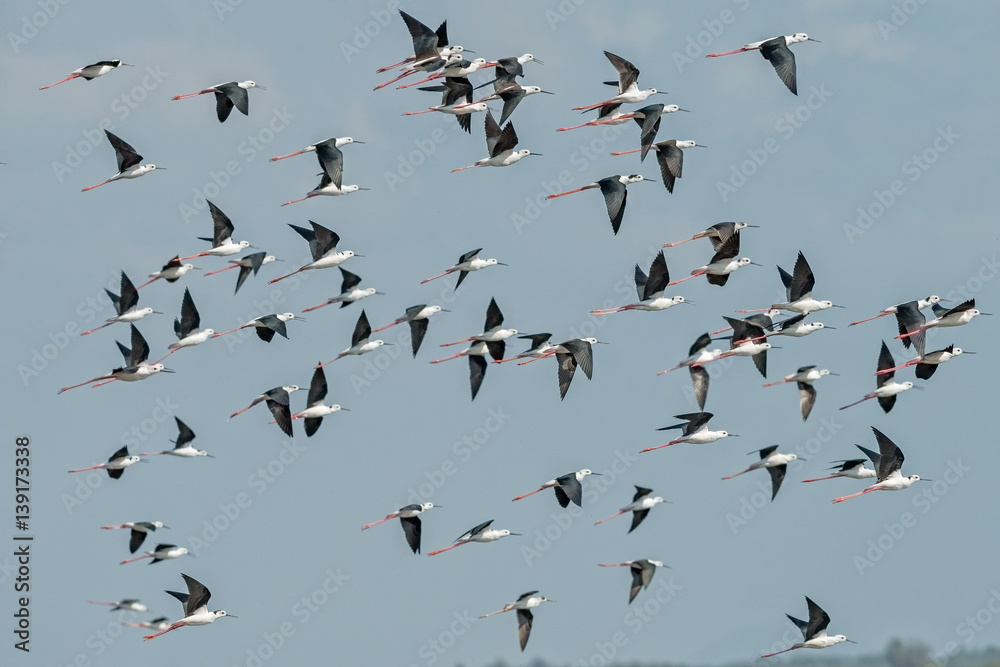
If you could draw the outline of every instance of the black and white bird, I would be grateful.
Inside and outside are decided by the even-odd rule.
[[[738,473],[724,477],[723,480],[728,480],[754,470],[764,469],[768,471],[772,484],[772,502],[775,497],[785,477],[788,463],[800,458],[795,454],[782,454],[778,452],[778,444],[755,451],[749,452],[749,454],[759,454],[759,461],[752,464],[746,469]]]
[[[414,554],[418,554],[420,550],[422,529],[422,523],[419,515],[432,508],[442,507],[429,502],[407,505],[389,514],[383,519],[363,525],[362,530],[366,530],[392,519],[399,518],[407,543]]]
[[[188,589],[187,593],[171,591],[165,591],[180,601],[184,607],[184,618],[171,624],[166,628],[154,634],[146,635],[143,639],[148,640],[154,638],[183,626],[194,626],[207,625],[222,617],[238,617],[223,610],[209,611],[207,606],[211,596],[209,589],[193,578],[181,573]]]
[[[81,192],[86,192],[117,180],[138,178],[157,169],[166,169],[152,164],[141,164],[143,158],[133,147],[106,129],[105,133],[109,142],[115,151],[118,170],[117,174],[100,183],[83,188]]]
[[[170,528],[159,521],[151,522],[129,522],[118,525],[111,525],[101,526],[101,528],[106,530],[121,529],[126,529],[130,531],[129,552],[134,553],[142,545],[148,534],[155,531],[160,528]]]
[[[81,78],[88,81],[108,73],[121,66],[133,66],[120,60],[110,60],[108,61],[102,61],[76,69],[65,78],[55,83],[41,87],[39,90],[44,90],[77,78]]]
[[[344,308],[355,302],[373,295],[384,295],[385,293],[379,291],[375,288],[360,288],[361,277],[347,270],[342,267],[338,267],[342,276],[341,291],[338,296],[329,298],[323,303],[303,309],[303,312],[309,312],[332,304],[339,303],[341,308]]]
[[[916,475],[902,476],[901,467],[904,461],[904,455],[896,444],[875,427],[871,427],[879,447],[879,456],[876,463],[877,471],[877,482],[863,491],[834,499],[833,503],[837,503],[875,491],[882,490],[896,491],[908,488],[915,483],[921,481],[933,481]]]
[[[249,103],[248,90],[252,88],[265,89],[264,87],[251,80],[240,82],[233,81],[215,85],[195,93],[173,96],[171,100],[179,100],[210,93],[214,94],[216,99],[217,115],[219,122],[224,122],[230,115],[234,107],[240,111],[244,116],[249,116]]]
[[[175,420],[179,431],[177,439],[173,441],[175,446],[172,449],[149,453],[143,452],[139,456],[170,455],[184,458],[203,457],[215,458],[204,450],[198,450],[190,444],[195,439],[196,435],[185,423],[175,416]]]
[[[643,521],[649,513],[651,508],[661,503],[670,502],[659,496],[652,496],[652,489],[641,487],[635,484],[636,492],[633,498],[633,502],[620,509],[616,514],[595,522],[595,526],[628,512],[632,512],[633,514],[631,526],[628,532],[630,533],[636,529]]]
[[[793,44],[809,41],[820,42],[803,33],[797,33],[787,36],[780,36],[747,44],[741,48],[726,52],[709,54],[705,57],[716,57],[757,50],[761,53],[762,57],[770,63],[779,77],[790,91],[797,96],[796,64],[794,54],[788,47]]]
[[[255,277],[261,267],[266,264],[277,261],[283,261],[263,251],[258,252],[251,253],[237,260],[228,260],[230,265],[224,268],[205,273],[205,277],[213,275],[229,270],[239,268],[239,273],[234,294],[238,293],[240,288],[252,272]]]
[[[540,492],[551,487],[561,507],[567,507],[570,502],[582,507],[582,480],[589,475],[602,475],[587,469],[582,469],[550,480],[541,485],[537,490],[515,497],[513,501],[519,500]]]
[[[913,382],[907,381],[900,383],[894,380],[894,369],[896,365],[892,355],[884,341],[882,341],[877,367],[876,378],[877,386],[875,390],[857,401],[839,408],[843,410],[873,398],[877,399],[880,406],[886,414],[890,412],[896,403],[897,395],[910,389],[923,389],[920,387],[916,387]]]
[[[533,615],[531,610],[545,602],[554,601],[542,596],[538,595],[538,591],[530,591],[521,595],[515,602],[505,605],[503,609],[485,614],[478,618],[484,618],[513,610],[517,611],[518,629],[518,634],[521,651],[523,652],[529,639],[533,623]]]
[[[630,587],[628,604],[631,604],[639,593],[644,588],[648,588],[655,573],[656,568],[661,567],[669,568],[661,560],[640,559],[614,564],[598,563],[602,567],[629,567],[632,575],[632,582]]]
[[[839,643],[846,642],[857,643],[843,635],[837,635],[829,636],[826,631],[831,619],[828,614],[814,602],[810,598],[806,597],[809,614],[809,621],[804,621],[787,614],[787,618],[799,628],[803,635],[803,642],[799,642],[784,650],[762,655],[761,658],[767,658],[801,648],[819,649],[829,647]]]
[[[120,479],[125,469],[143,460],[138,456],[129,454],[127,446],[123,446],[108,458],[107,462],[80,469],[74,469],[67,471],[73,473],[99,469],[105,469],[111,479]]]
[[[410,327],[412,352],[415,357],[421,345],[427,330],[429,318],[437,313],[450,311],[437,305],[417,304],[406,309],[405,313],[389,324],[372,331],[373,334],[382,331],[398,324],[408,323]]]
[[[634,268],[634,281],[636,288],[639,302],[607,309],[591,310],[592,315],[604,315],[631,310],[654,311],[665,310],[682,303],[695,304],[682,296],[666,297],[664,291],[669,282],[669,272],[664,254],[661,250],[654,258],[650,266],[648,277],[637,263]]]
[[[297,385],[287,385],[273,388],[256,397],[248,406],[231,414],[229,418],[231,419],[247,410],[264,401],[274,417],[275,422],[288,437],[292,437],[293,433],[289,399],[290,394],[300,389]]]
[[[81,335],[88,335],[115,323],[122,322],[131,323],[139,320],[150,314],[163,314],[150,307],[138,308],[138,293],[137,289],[125,273],[121,270],[120,283],[120,294],[116,294],[107,289],[105,291],[109,298],[116,313],[114,317],[108,318],[104,324],[90,330],[82,332]]]
[[[800,396],[799,406],[803,421],[807,420],[815,404],[817,393],[813,383],[820,378],[830,375],[839,375],[826,369],[819,369],[814,365],[801,367],[794,373],[786,376],[781,380],[764,384],[763,387],[768,387],[791,382],[796,382]]]
[[[714,417],[713,413],[705,412],[688,413],[674,416],[674,418],[684,420],[682,423],[656,429],[662,430],[682,429],[682,435],[665,444],[640,450],[640,453],[656,450],[681,443],[702,444],[710,444],[726,437],[740,437],[736,434],[724,430],[708,430],[708,422]]]

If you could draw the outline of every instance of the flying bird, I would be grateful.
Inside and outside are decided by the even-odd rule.
[[[157,169],[166,169],[152,164],[141,164],[143,157],[137,153],[133,147],[106,129],[105,133],[109,142],[115,151],[118,168],[118,173],[101,183],[83,188],[81,192],[86,192],[117,180],[138,178]]]

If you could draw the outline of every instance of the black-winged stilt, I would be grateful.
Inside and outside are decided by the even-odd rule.
[[[134,179],[142,176],[157,169],[163,170],[165,167],[158,167],[153,164],[141,164],[142,156],[137,153],[133,147],[106,129],[105,133],[109,142],[115,150],[118,173],[101,183],[83,188],[81,192],[86,192],[111,182],[123,179]]]
[[[184,607],[185,616],[180,620],[171,624],[166,628],[154,634],[146,635],[145,640],[151,639],[183,626],[197,626],[209,624],[222,617],[238,618],[222,610],[209,611],[207,606],[211,595],[209,589],[193,578],[182,573],[183,577],[188,589],[187,593],[171,591],[165,591],[180,601]]]

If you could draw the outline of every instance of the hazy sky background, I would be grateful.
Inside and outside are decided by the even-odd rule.
[[[407,56],[411,43],[393,4],[383,3],[5,2],[2,194],[0,258],[10,319],[3,348],[8,527],[13,523],[13,440],[20,433],[32,438],[32,653],[12,649],[12,556],[3,557],[5,664],[165,664],[194,658],[198,664],[481,665],[491,661],[603,664],[602,648],[623,660],[748,661],[795,638],[783,614],[804,615],[806,594],[831,613],[831,629],[859,642],[830,649],[844,655],[878,652],[894,636],[920,638],[938,651],[1000,642],[1000,624],[984,611],[1000,584],[997,574],[995,396],[997,321],[987,317],[929,338],[928,350],[955,344],[979,354],[954,359],[885,416],[873,400],[842,413],[836,409],[872,391],[880,339],[904,362],[891,317],[847,330],[846,325],[887,306],[933,293],[996,313],[997,276],[995,4],[938,2],[670,3],[528,2],[486,6],[456,2],[399,4],[434,29],[446,17],[451,39],[488,58],[534,53],[523,80],[556,93],[526,99],[512,116],[523,147],[544,154],[508,168],[447,173],[486,155],[480,114],[469,137],[443,115],[401,116],[439,102],[437,94],[371,88],[390,77],[373,71]],[[140,304],[164,311],[139,323],[156,357],[167,350],[185,286],[190,288],[205,325],[221,331],[262,313],[300,311],[340,292],[340,273],[332,269],[267,286],[306,257],[306,245],[287,225],[315,221],[340,233],[343,248],[365,255],[344,265],[387,295],[311,313],[270,344],[235,334],[171,356],[172,375],[55,395],[58,388],[104,373],[121,362],[113,340],[128,341],[121,323],[84,338],[74,334],[112,315],[102,295],[123,268],[137,284],[171,257],[201,251],[212,227],[205,194],[234,220],[236,236],[280,257],[234,295],[235,272],[205,278],[200,272],[142,289]],[[790,270],[800,249],[816,271],[816,296],[847,306],[810,317],[838,329],[781,341],[769,360],[769,381],[812,363],[841,374],[817,382],[818,403],[803,425],[794,386],[768,388],[748,359],[715,369],[707,409],[739,438],[636,455],[669,435],[654,431],[693,409],[687,372],[655,375],[683,358],[693,340],[739,308],[762,308],[781,297],[775,263]],[[588,310],[633,301],[632,265],[647,267],[655,249],[726,219],[761,225],[743,235],[743,253],[765,266],[741,269],[722,290],[697,279],[670,289],[698,305],[591,319]],[[327,367],[331,400],[351,409],[326,419],[316,437],[287,440],[262,405],[229,422],[226,416],[276,384],[308,385],[313,366],[345,349],[362,306],[376,328],[418,302],[442,305],[415,360],[403,326],[385,331],[385,340],[404,344]],[[598,336],[593,382],[579,374],[560,403],[554,363],[490,366],[478,399],[470,403],[466,360],[427,365],[454,350],[437,345],[479,332],[491,296],[519,331]],[[614,74],[604,48],[636,63],[642,84],[670,92],[655,99],[691,110],[664,118],[658,139],[697,139],[672,196],[661,186],[654,158],[608,156],[637,146],[636,126],[555,133],[555,128],[584,121],[570,107],[601,101]],[[860,481],[798,482],[874,443],[872,424],[894,439],[907,455],[904,471],[938,481],[832,506],[831,498],[865,488]],[[180,617],[180,605],[163,590],[182,590],[181,571],[207,584],[212,606],[240,616],[143,642],[142,633],[85,600],[142,599],[152,616]],[[411,555],[396,521],[362,533],[360,526],[420,498],[444,506],[424,515],[423,553],[443,547],[481,520],[525,535],[432,557]],[[347,147],[344,180],[372,191],[278,207],[318,183],[312,155],[271,164],[266,159],[345,134],[367,143]],[[184,420],[215,459],[156,458],[114,479],[65,471],[99,463],[129,440],[133,452],[165,450],[176,435],[173,414]],[[704,54],[799,30],[823,41],[796,45],[800,95],[791,96],[758,53],[706,60]],[[101,524],[160,519],[170,526],[146,542],[185,545],[199,555],[165,563],[117,565],[128,553],[125,532],[100,531]],[[613,236],[598,192],[544,202],[542,196],[620,173],[640,173],[658,182],[633,185],[620,234]],[[210,96],[173,103],[169,97],[231,80],[253,79],[268,89],[250,91],[250,112],[219,125]],[[764,471],[721,482],[753,461],[745,453],[773,444],[803,455],[772,504]],[[81,193],[116,172],[113,152],[98,129],[107,124],[163,172]],[[583,511],[562,512],[549,492],[510,503],[552,477],[585,467],[610,474],[586,479]],[[537,610],[531,642],[521,655],[512,614],[463,624],[534,589],[558,601]],[[592,525],[630,501],[635,483],[669,499],[628,536],[628,518]],[[508,265],[470,275],[457,294],[450,279],[419,285],[477,247]],[[669,563],[629,608],[627,571],[596,566],[641,557]],[[37,90],[85,64],[117,57],[133,64],[96,80]],[[672,278],[680,277],[712,257],[701,240],[667,251]],[[211,271],[226,260],[202,257],[195,265]]]

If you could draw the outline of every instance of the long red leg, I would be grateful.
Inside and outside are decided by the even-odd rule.
[[[154,634],[144,636],[144,640],[149,640],[155,638],[168,632],[176,629],[185,625],[184,623],[180,622],[175,622],[166,629],[161,631]]]
[[[605,522],[624,514],[630,510],[623,510],[611,516],[598,521],[593,525],[597,525]]]
[[[62,80],[52,84],[39,88],[39,90],[44,90],[79,77],[82,76],[79,74],[71,74]]]
[[[846,496],[836,498],[831,502],[835,503],[839,503],[847,500],[853,498],[860,496],[872,491],[879,490],[874,488],[868,488],[863,491],[853,494]]]
[[[460,543],[452,545],[448,547],[428,553],[428,556],[436,555],[450,550],[470,543],[471,542],[460,542]]]
[[[526,494],[521,495],[511,500],[516,501],[527,497],[533,495],[542,491],[548,487],[543,487],[536,490]]]

